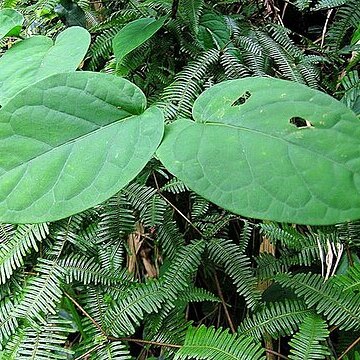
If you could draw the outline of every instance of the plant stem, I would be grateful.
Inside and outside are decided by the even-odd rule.
[[[156,176],[153,172],[153,176],[157,190],[157,192],[173,209],[190,225],[191,225],[193,229],[201,235],[202,238],[203,236],[203,235],[201,231],[182,213],[177,207],[173,204],[161,193],[157,180]]]
[[[146,344],[150,345],[167,347],[172,348],[178,348],[178,349],[182,347],[182,345],[172,344],[168,343],[164,343],[153,341],[146,340],[133,338],[126,337],[122,338],[117,338],[109,336],[108,339],[111,341],[120,341],[135,342],[139,344]]]
[[[81,305],[66,292],[64,292],[65,296],[68,297],[70,301],[74,303],[74,304],[83,314],[84,315],[99,329],[102,334],[102,335],[107,336],[103,329],[102,328],[86,311]]]
[[[216,272],[214,273],[214,277],[217,289],[218,294],[222,303],[222,304],[226,318],[232,332],[232,333],[236,333],[235,327],[234,326],[227,308],[227,305],[224,299],[223,295],[218,278]]]
[[[348,352],[360,342],[360,337],[358,337],[354,342],[350,344],[346,350],[339,356],[337,360],[341,360]]]
[[[173,0],[172,5],[172,12],[171,17],[172,19],[176,19],[176,17],[178,9],[179,4],[179,0]]]

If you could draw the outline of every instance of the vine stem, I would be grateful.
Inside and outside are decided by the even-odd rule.
[[[345,351],[339,356],[337,360],[341,360],[348,352],[360,342],[360,337],[358,337],[355,341],[351,343]]]
[[[234,326],[227,308],[226,302],[225,301],[223,295],[218,278],[216,273],[215,271],[214,276],[215,282],[217,289],[218,294],[222,303],[222,304],[227,321],[232,332],[232,333],[236,333],[235,327]]]
[[[106,333],[105,332],[102,328],[96,321],[96,320],[91,317],[81,305],[66,292],[64,292],[65,295],[83,314],[84,315],[97,327],[102,334],[102,335],[107,337]]]
[[[69,298],[70,301],[74,303],[74,304],[83,314],[85,316],[95,325],[106,338],[107,340],[112,342],[121,341],[134,342],[140,344],[146,344],[150,345],[166,347],[179,349],[183,346],[176,344],[164,343],[140,339],[125,337],[119,338],[111,336],[108,336],[102,328],[81,305],[66,292],[64,292],[65,296]],[[103,343],[96,346],[80,356],[76,360],[84,359],[84,357],[90,354],[94,351],[101,347],[105,343]],[[265,348],[264,350],[269,353],[274,354],[283,359],[289,360],[287,357],[275,351]],[[352,347],[356,345],[356,341],[348,348],[338,360],[348,352]],[[360,341],[360,337],[357,341]]]
[[[191,225],[194,230],[199,233],[200,236],[203,237],[203,235],[202,233],[182,212],[173,204],[161,193],[157,180],[156,176],[153,172],[153,176],[156,188],[157,188],[157,192],[173,209],[190,225]]]
[[[178,348],[178,349],[182,347],[182,345],[172,344],[168,343],[164,343],[153,341],[146,340],[133,338],[126,337],[120,338],[113,337],[109,336],[108,339],[111,341],[120,341],[135,342],[139,344],[146,344],[150,345],[167,347],[172,348]]]

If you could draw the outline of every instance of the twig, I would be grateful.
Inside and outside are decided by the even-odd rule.
[[[280,358],[288,360],[288,357],[285,356],[273,350],[272,350],[265,348],[265,351],[268,353],[278,356]]]
[[[75,359],[75,360],[79,360],[83,359],[88,355],[89,355],[93,352],[100,348],[104,345],[104,343],[100,343],[102,344],[99,344],[86,352]]]
[[[327,14],[327,15],[323,29],[321,39],[320,48],[322,48],[324,44],[325,38],[326,33],[328,24],[330,19],[330,17],[334,9],[330,9]]]
[[[353,343],[349,345],[347,349],[339,356],[337,360],[341,360],[348,352],[360,342],[360,337],[358,337]]]
[[[171,17],[172,19],[176,19],[176,17],[178,9],[179,4],[179,0],[173,0],[172,5],[172,12]]]
[[[227,321],[232,332],[232,333],[236,333],[235,327],[234,326],[227,308],[226,302],[225,302],[221,288],[219,282],[216,272],[214,273],[214,277],[217,289],[218,294],[222,303],[222,304],[225,314]]]
[[[140,339],[126,337],[122,338],[117,338],[109,336],[108,339],[111,341],[120,341],[135,342],[139,344],[146,344],[150,345],[166,347],[173,348],[180,348],[183,346],[181,345],[173,344],[157,342],[155,341],[151,341]]]
[[[81,305],[66,292],[64,292],[65,296],[69,298],[70,301],[74,303],[74,304],[83,314],[84,315],[99,329],[102,334],[103,335],[107,337],[107,335],[99,324],[91,317]]]
[[[161,193],[157,180],[156,176],[153,172],[153,176],[157,190],[157,193],[173,208],[188,224],[192,226],[192,228],[196,231],[203,237],[203,235],[201,231],[182,213],[177,207],[173,204]]]

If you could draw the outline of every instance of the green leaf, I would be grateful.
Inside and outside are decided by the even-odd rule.
[[[214,47],[221,49],[225,47],[230,41],[230,30],[226,24],[224,17],[214,12],[210,11],[206,11],[202,16],[200,20],[199,30],[198,35],[198,39],[204,48],[208,50]]]
[[[360,218],[360,124],[354,113],[342,104],[329,96],[300,84],[271,78],[248,78],[224,82],[205,91],[196,101],[193,108],[194,121],[183,119],[177,121],[167,127],[164,140],[157,153],[166,168],[194,191],[207,199],[228,210],[246,216],[283,222],[317,224],[329,224]]]
[[[20,41],[11,47],[0,59],[0,105],[4,105],[7,101],[17,93],[35,82],[57,73],[75,71],[79,65],[86,53],[90,43],[90,35],[85,29],[78,27],[71,27],[60,33],[56,39],[55,44],[50,38],[43,36],[36,36]]]
[[[0,111],[0,221],[13,223],[53,221],[81,211],[105,200],[118,191],[137,175],[154,153],[161,140],[163,133],[163,115],[155,106],[145,111],[146,100],[141,90],[127,80],[102,73],[76,72],[73,73],[57,74],[43,80],[24,90],[8,102]]]
[[[163,25],[167,17],[163,17],[157,20],[153,18],[144,18],[138,19],[129,23],[120,30],[116,35],[113,40],[113,48],[116,59],[119,64],[123,58],[129,53],[135,49],[155,34]]]
[[[18,36],[21,30],[22,25],[24,20],[23,16],[18,12],[14,10],[9,8],[5,8],[5,9],[0,10],[0,39],[1,39],[6,36]]]
[[[303,322],[300,326],[300,331],[294,335],[294,337],[290,340],[289,344],[292,348],[290,351],[289,359],[294,360],[301,360],[324,359],[326,355],[330,354],[328,349],[325,343],[326,339],[329,335],[326,322],[317,315],[309,315]]]
[[[216,330],[212,327],[206,328],[203,324],[198,328],[190,327],[186,334],[185,342],[181,349],[176,353],[175,358],[176,360],[195,359],[218,360],[264,360],[263,351],[259,343],[255,343],[251,337],[240,336],[235,334],[229,334],[227,331],[220,328]]]

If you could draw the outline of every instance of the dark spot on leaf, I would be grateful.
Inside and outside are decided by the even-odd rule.
[[[233,102],[231,106],[237,106],[242,105],[251,97],[251,93],[248,91],[245,92],[245,93],[241,95],[238,99]]]
[[[314,127],[313,126],[310,121],[304,119],[300,117],[292,117],[289,122],[294,125],[298,128],[310,127]]]

